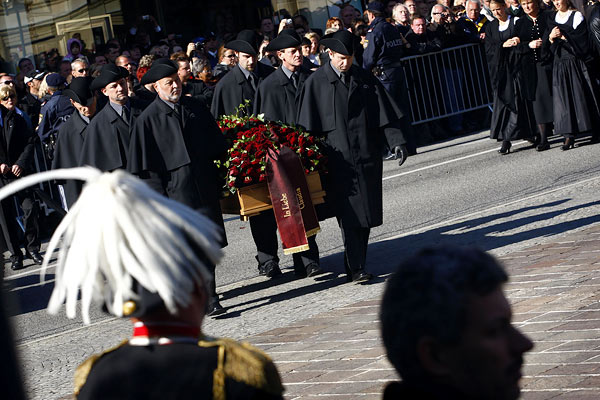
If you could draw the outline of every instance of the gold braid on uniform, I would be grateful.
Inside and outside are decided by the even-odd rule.
[[[226,396],[225,389],[225,382],[226,378],[232,379],[274,395],[281,395],[284,390],[279,374],[272,360],[267,354],[246,342],[237,342],[231,339],[215,339],[207,338],[198,342],[199,347],[218,347],[218,357],[217,366],[213,376],[213,398],[216,400],[225,400]]]
[[[85,384],[91,370],[96,362],[102,357],[107,354],[116,350],[129,342],[125,340],[118,345],[112,348],[106,350],[100,353],[92,355],[77,367],[74,378],[74,395],[77,397],[79,394],[81,389]]]

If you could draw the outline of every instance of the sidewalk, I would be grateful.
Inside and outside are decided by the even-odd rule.
[[[510,282],[505,288],[513,307],[515,323],[535,341],[535,349],[527,354],[522,385],[524,399],[600,399],[600,287],[600,224],[586,229],[565,235],[559,240],[514,252],[501,258],[510,275]],[[385,383],[398,377],[387,360],[379,335],[378,307],[379,297],[329,311],[287,326],[249,337],[248,341],[266,351],[275,359],[286,388],[286,397],[290,399],[380,399]]]

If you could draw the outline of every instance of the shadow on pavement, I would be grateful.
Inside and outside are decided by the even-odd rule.
[[[7,307],[7,312],[9,316],[23,314],[44,309],[47,307],[50,296],[54,287],[55,274],[46,274],[44,286],[40,284],[40,274],[33,274],[14,279],[5,280],[4,284],[6,289]]]

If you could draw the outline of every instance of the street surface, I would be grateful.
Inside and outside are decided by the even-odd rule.
[[[385,381],[395,376],[386,361],[377,342],[377,302],[384,286],[385,278],[403,257],[424,246],[445,243],[476,245],[497,255],[509,258],[516,252],[548,243],[556,243],[566,236],[589,229],[600,222],[600,145],[585,145],[566,152],[559,150],[561,139],[553,137],[551,150],[538,154],[527,142],[514,142],[511,154],[504,156],[497,154],[499,144],[487,138],[487,131],[420,148],[418,156],[411,158],[400,168],[393,160],[384,163],[384,225],[372,230],[367,270],[380,275],[367,285],[346,284],[343,273],[341,236],[335,220],[324,221],[317,239],[321,254],[321,266],[330,273],[313,279],[294,280],[291,268],[291,257],[280,254],[284,277],[274,282],[258,276],[249,225],[232,216],[227,216],[226,227],[229,245],[223,263],[217,267],[218,292],[222,295],[222,303],[229,311],[224,317],[205,321],[204,331],[210,335],[249,339],[267,351],[275,346],[260,337],[285,332],[285,346],[298,349],[301,341],[318,326],[341,323],[350,328],[363,322],[370,325],[363,336],[349,335],[355,347],[345,345],[346,350],[365,348],[375,353],[376,371],[384,372],[371,379],[379,390]],[[15,274],[6,266],[6,282],[12,289],[13,324],[30,399],[50,399],[65,398],[71,393],[73,373],[77,365],[91,354],[116,344],[130,334],[130,324],[93,309],[91,326],[83,326],[80,318],[71,321],[62,316],[49,316],[44,309],[52,288],[53,271],[50,267],[46,278],[51,284],[39,285],[39,267],[33,265]],[[283,363],[280,369],[290,397],[325,394],[328,390],[299,384],[299,377],[288,352],[283,351],[279,335],[279,350],[272,356]],[[338,371],[336,377],[325,378],[332,362],[322,364],[319,371],[304,371],[303,379],[317,378],[338,388],[336,381],[352,375]],[[371,392],[362,387],[345,398],[378,398],[371,385]],[[312,321],[296,329],[298,337],[288,331],[300,321]],[[302,349],[319,351],[319,347],[304,340]],[[344,346],[344,336],[331,330],[331,334]],[[600,397],[600,391],[592,391],[596,398]],[[532,396],[528,398],[551,398],[547,396]]]

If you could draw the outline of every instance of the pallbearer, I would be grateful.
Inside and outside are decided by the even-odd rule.
[[[277,56],[282,62],[280,68],[263,80],[258,87],[254,104],[254,114],[264,114],[265,119],[273,121],[280,121],[286,124],[295,125],[297,115],[298,97],[300,90],[311,71],[303,67],[303,58],[301,50],[301,39],[294,29],[285,29],[267,46],[266,51],[277,51]],[[273,213],[269,211],[251,218],[251,225],[252,233],[257,249],[259,261],[264,263],[270,260],[278,260],[278,250],[277,227]],[[323,272],[319,265],[319,255],[316,240],[316,234],[308,238],[310,249],[304,252],[293,254],[294,268],[296,276],[314,276]]]
[[[214,161],[223,157],[227,149],[224,137],[208,109],[202,104],[190,97],[182,96],[182,84],[177,74],[178,64],[165,58],[155,61],[142,80],[148,83],[152,82],[157,93],[157,97],[144,111],[136,121],[133,130],[129,149],[128,170],[146,181],[148,185],[158,192],[191,208],[204,211],[224,231],[224,227],[219,200],[221,185]],[[217,299],[215,281],[211,280],[211,298],[209,302],[209,316],[225,312]],[[207,266],[214,277],[214,264],[207,263]],[[226,245],[224,234],[222,244]]]
[[[379,81],[370,73],[353,64],[354,35],[346,31],[338,31],[320,42],[328,48],[330,61],[311,75],[301,89],[299,111],[297,122],[313,134],[324,137],[326,143],[325,152],[328,157],[329,184],[325,189],[341,228],[345,250],[345,267],[349,280],[358,282],[370,280],[373,276],[365,271],[370,228],[383,224],[382,185],[382,163],[381,154],[384,135],[393,151],[407,151],[403,148],[406,142],[399,127],[399,119],[402,115],[395,103]]]

